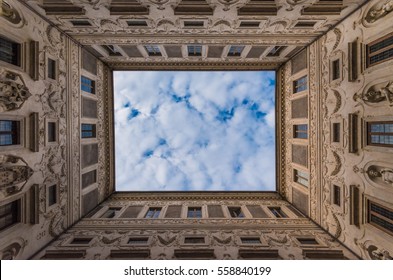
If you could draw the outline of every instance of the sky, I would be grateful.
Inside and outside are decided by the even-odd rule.
[[[275,191],[275,73],[271,71],[188,72],[184,71],[115,71],[114,76],[114,87],[116,180],[116,191]]]

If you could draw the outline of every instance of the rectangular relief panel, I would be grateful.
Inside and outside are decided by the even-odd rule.
[[[110,258],[113,259],[138,259],[138,260],[142,259],[146,259],[150,257],[150,250],[145,249],[143,250],[111,250],[110,253]]]
[[[308,167],[308,146],[304,145],[292,145],[292,162],[295,163],[299,164],[303,166]]]
[[[270,218],[263,210],[260,205],[247,205],[247,208],[251,214],[253,218]]]
[[[94,189],[94,190],[82,196],[82,216],[84,216],[87,214],[97,206],[98,202],[98,198],[99,194],[98,193],[98,189]]]
[[[169,205],[167,209],[165,214],[165,218],[179,218],[181,217],[182,205]]]
[[[308,118],[308,97],[306,96],[301,98],[293,100],[291,103],[291,116],[293,119],[302,118]]]
[[[82,49],[82,68],[87,71],[95,75],[97,75],[97,60],[93,54],[84,49]]]
[[[239,258],[242,259],[258,259],[260,260],[265,259],[269,260],[280,259],[280,257],[278,251],[279,250],[256,250],[240,249],[239,252]]]
[[[350,188],[350,224],[352,225],[359,226],[360,224],[360,192],[358,187],[354,185],[351,185]]]
[[[91,118],[97,118],[98,113],[97,112],[97,101],[87,98],[82,98],[82,117]]]
[[[98,163],[98,152],[99,154],[98,148],[98,144],[90,144],[86,145],[82,145],[81,148],[81,167],[84,168]]]
[[[349,114],[348,120],[349,128],[349,153],[356,153],[358,150],[358,118],[357,114]]]
[[[143,207],[144,206],[129,206],[123,213],[120,217],[121,218],[137,218]]]
[[[300,191],[295,188],[292,188],[292,201],[293,205],[305,215],[308,216],[309,214],[309,196],[306,194]]]
[[[293,75],[307,68],[307,49],[304,49],[304,50],[295,56],[291,61],[291,69],[292,75]]]

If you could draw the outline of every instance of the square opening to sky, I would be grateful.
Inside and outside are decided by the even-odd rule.
[[[223,72],[183,71],[116,71],[114,75],[114,91],[116,191],[276,191],[276,182],[275,113],[275,71],[227,71]]]

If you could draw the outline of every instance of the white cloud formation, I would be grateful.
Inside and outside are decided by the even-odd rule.
[[[115,72],[115,101],[116,190],[120,191],[199,190],[252,191],[275,190],[275,89],[274,72],[158,72]]]

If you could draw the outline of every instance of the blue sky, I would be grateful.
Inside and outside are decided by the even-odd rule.
[[[115,115],[116,191],[264,191],[275,190],[275,73],[267,71],[252,72],[248,71],[236,72],[192,72],[148,71],[144,72],[120,71],[114,73],[115,95],[114,107]]]

